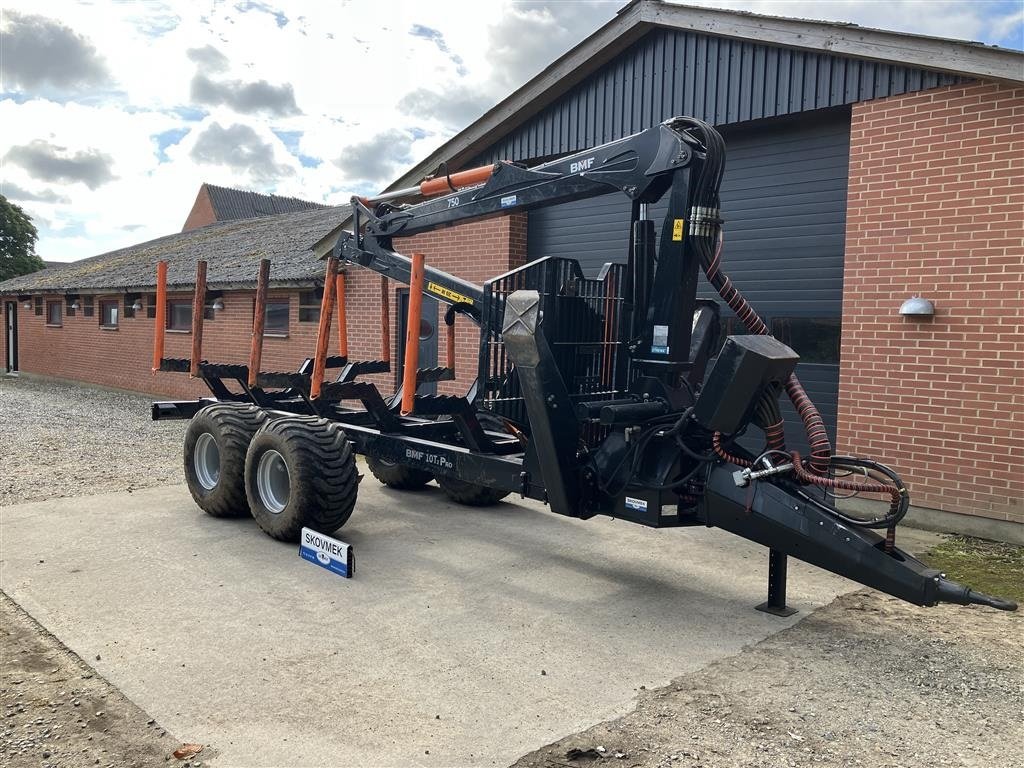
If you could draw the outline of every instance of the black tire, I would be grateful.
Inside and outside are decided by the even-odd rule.
[[[369,470],[379,482],[391,488],[399,490],[420,490],[435,477],[431,472],[408,467],[386,461],[382,459],[367,456],[366,459]]]
[[[451,500],[464,505],[481,507],[494,505],[509,495],[512,491],[492,488],[441,475],[437,475],[437,483]],[[499,432],[509,432],[504,420],[494,414],[482,411],[477,413],[477,417],[483,428],[488,431]]]
[[[191,421],[184,438],[184,474],[190,493],[199,507],[212,517],[236,517],[249,515],[249,508],[245,491],[244,476],[246,453],[252,439],[267,420],[266,414],[254,405],[235,403],[218,403],[201,409]]]
[[[294,416],[271,420],[256,435],[250,444],[245,463],[245,489],[251,511],[258,525],[271,537],[284,541],[297,542],[304,526],[328,535],[341,527],[350,517],[356,501],[359,478],[351,445],[339,424],[324,419]],[[283,471],[285,480],[280,480]]]
[[[453,501],[460,504],[479,507],[492,506],[509,495],[512,491],[491,488],[444,476],[438,474],[437,479],[438,484],[448,497]]]

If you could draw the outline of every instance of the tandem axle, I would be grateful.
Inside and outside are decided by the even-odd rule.
[[[918,605],[952,602],[1015,610],[1015,605],[948,580],[895,545],[896,527],[909,507],[909,493],[895,471],[865,458],[834,456],[823,421],[794,374],[799,356],[775,338],[723,271],[718,191],[724,169],[724,143],[711,125],[681,116],[629,137],[530,168],[506,162],[427,180],[417,187],[352,201],[352,229],[342,233],[327,263],[316,351],[294,374],[261,371],[263,327],[270,264],[260,263],[249,364],[213,364],[201,358],[206,264],[196,267],[191,358],[170,360],[163,355],[167,268],[159,266],[154,370],[186,372],[208,384],[211,398],[153,404],[153,419],[192,419],[185,441],[185,476],[197,504],[212,516],[251,515],[270,536],[295,542],[304,527],[329,535],[346,522],[355,507],[359,479],[353,454],[363,454],[374,477],[392,488],[413,490],[434,480],[452,500],[472,505],[492,505],[512,493],[546,503],[554,513],[582,519],[604,514],[652,527],[715,526],[762,544],[770,550],[768,600],[759,609],[786,616],[786,558],[790,555]],[[630,247],[624,264],[608,264],[597,278],[585,277],[575,259],[541,258],[477,286],[427,264],[424,254],[399,254],[392,239],[464,222],[618,191],[631,205]],[[381,275],[381,358],[357,361],[349,355],[346,318],[346,275],[355,268]],[[391,281],[410,286],[403,376],[396,392],[386,395],[365,377],[391,371],[389,288]],[[455,325],[458,315],[479,327],[479,362],[474,383],[464,395],[421,393],[422,384],[455,379]],[[419,368],[417,321],[424,293],[446,304],[447,365]],[[886,498],[889,511],[873,519],[852,516],[832,504],[839,490]],[[719,339],[719,303],[696,298],[700,271],[750,333]],[[778,400],[783,393],[792,401],[807,434],[808,456],[787,448]],[[668,196],[668,210],[659,230],[647,216],[648,205]],[[338,323],[338,355],[328,355],[333,317]]]

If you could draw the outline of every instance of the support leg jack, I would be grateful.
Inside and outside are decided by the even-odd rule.
[[[756,610],[782,617],[788,617],[799,611],[786,605],[787,571],[788,567],[787,555],[770,548],[769,555],[768,586],[768,598],[766,602],[756,606]]]

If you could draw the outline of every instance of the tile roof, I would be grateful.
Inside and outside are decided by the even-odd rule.
[[[206,187],[218,221],[224,221],[251,218],[308,210],[327,208],[325,205],[294,198],[217,186],[206,183]]]
[[[168,286],[172,288],[190,288],[194,282],[196,260],[208,261],[208,286],[213,289],[254,287],[259,260],[271,258],[271,285],[310,286],[322,283],[323,266],[311,250],[311,246],[349,215],[348,205],[217,223],[187,232],[178,233],[35,273],[13,278],[0,283],[0,294],[51,292],[85,292],[151,290],[155,287],[156,263],[161,260],[168,260]]]

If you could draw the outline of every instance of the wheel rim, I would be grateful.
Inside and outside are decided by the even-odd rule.
[[[194,454],[194,468],[199,484],[207,491],[213,490],[218,485],[220,474],[220,458],[219,449],[212,434],[204,431],[197,439]]]
[[[287,505],[290,493],[290,479],[288,469],[283,457],[280,453],[274,450],[268,450],[260,458],[257,470],[257,489],[262,503],[273,514],[280,514]]]

